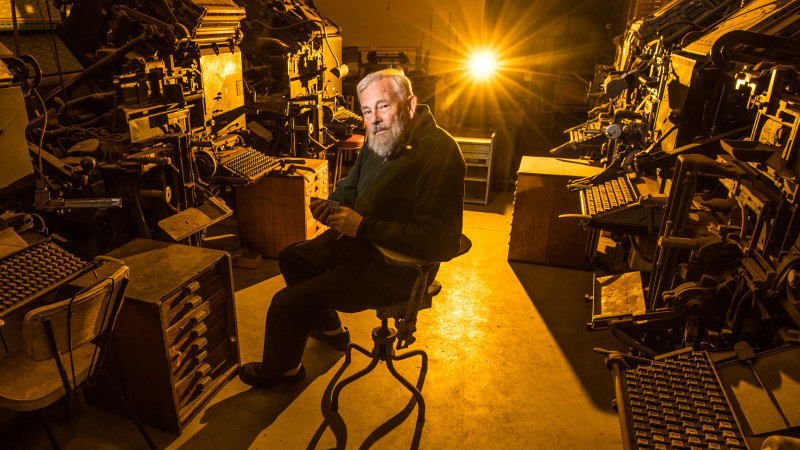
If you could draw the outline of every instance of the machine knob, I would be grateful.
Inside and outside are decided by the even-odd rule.
[[[94,157],[86,156],[80,160],[80,165],[86,175],[87,174],[91,173],[93,169],[97,166],[97,161]]]
[[[618,124],[614,123],[606,127],[604,131],[605,136],[609,139],[617,139],[622,136],[622,127]]]

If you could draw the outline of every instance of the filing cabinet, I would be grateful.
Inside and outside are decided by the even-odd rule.
[[[293,164],[297,169],[285,174],[268,175],[253,184],[237,187],[236,192],[237,215],[240,239],[244,246],[261,253],[265,257],[276,258],[281,250],[290,244],[315,237],[327,228],[312,217],[309,207],[311,197],[327,198],[329,187],[328,160],[306,159]]]
[[[459,129],[453,131],[453,136],[460,148],[466,164],[465,189],[464,203],[476,203],[486,205],[491,187],[491,176],[495,134],[494,130],[480,129]]]
[[[236,372],[240,364],[230,255],[226,252],[138,238],[107,255],[122,260],[131,270],[130,284],[112,336],[112,349],[106,360],[106,366],[143,422],[178,435],[193,416]]]

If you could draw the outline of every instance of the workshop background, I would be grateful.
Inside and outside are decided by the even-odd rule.
[[[439,0],[4,0],[0,13],[0,449],[271,448],[776,448],[797,443],[800,420],[800,277],[800,162],[796,135],[800,122],[800,2],[785,0]],[[297,384],[252,390],[235,376],[242,364],[260,359],[266,313],[273,295],[285,286],[276,258],[282,248],[327,230],[307,211],[311,197],[327,198],[353,164],[366,136],[355,87],[365,74],[388,67],[401,67],[437,120],[458,142],[465,160],[464,254],[441,264],[434,288],[377,315],[391,315],[398,353],[418,351],[390,366],[386,361],[344,389],[335,383],[367,367],[368,356],[309,338],[304,359],[307,377]],[[354,342],[383,358],[375,309],[342,316]]]

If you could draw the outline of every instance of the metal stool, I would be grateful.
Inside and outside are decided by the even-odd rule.
[[[325,425],[330,426],[336,437],[337,448],[344,448],[347,437],[347,431],[343,420],[338,412],[338,398],[344,387],[371,372],[381,361],[385,362],[390,373],[412,393],[412,397],[404,409],[381,425],[370,434],[361,447],[367,448],[401,424],[412,412],[415,405],[419,405],[418,415],[412,447],[418,446],[425,417],[425,405],[421,391],[427,371],[428,356],[424,350],[414,350],[396,356],[393,346],[395,342],[398,350],[406,348],[415,341],[416,321],[418,311],[432,307],[432,297],[438,294],[442,287],[437,280],[427,287],[428,277],[438,262],[421,260],[375,245],[388,264],[412,267],[419,271],[409,300],[388,305],[377,309],[377,315],[381,320],[381,326],[372,330],[374,347],[371,352],[362,346],[352,343],[348,345],[345,360],[342,366],[330,382],[323,396],[322,411],[325,421],[321,430],[324,431]],[[415,386],[397,372],[393,362],[419,355],[422,359],[420,373]],[[367,367],[340,381],[339,379],[351,362],[353,348],[371,359]],[[471,248],[471,241],[462,234],[460,247],[457,256],[464,254]],[[394,318],[397,329],[388,326],[388,318]]]
[[[357,152],[362,148],[365,136],[353,134],[348,138],[333,145],[336,149],[333,184],[337,183],[342,178],[341,174],[342,170],[344,156],[345,152]]]

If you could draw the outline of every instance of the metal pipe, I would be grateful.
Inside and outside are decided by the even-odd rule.
[[[45,100],[47,102],[57,95],[88,78],[104,70],[113,63],[120,57],[124,55],[148,39],[150,33],[145,32],[136,37],[121,47],[120,47],[85,69],[77,75],[49,93]]]
[[[697,242],[695,239],[676,237],[672,237],[664,236],[659,239],[659,245],[669,247],[691,250],[695,249],[697,246]]]
[[[617,399],[617,409],[622,437],[623,450],[630,450],[632,447],[632,428],[631,412],[629,408],[629,403],[628,394],[624,386],[626,376],[624,371],[620,367],[621,363],[613,361],[610,363],[614,381],[615,394]]]
[[[742,30],[733,30],[726,33],[716,40],[712,46],[709,53],[710,58],[714,65],[721,68],[725,66],[727,59],[725,48],[728,44],[743,44],[769,48],[782,51],[796,55],[800,54],[800,41],[795,39],[763,34]]]
[[[10,5],[12,17],[13,36],[15,51],[15,56],[20,57],[21,53],[19,38],[18,21],[17,21],[15,0],[10,0]]]

